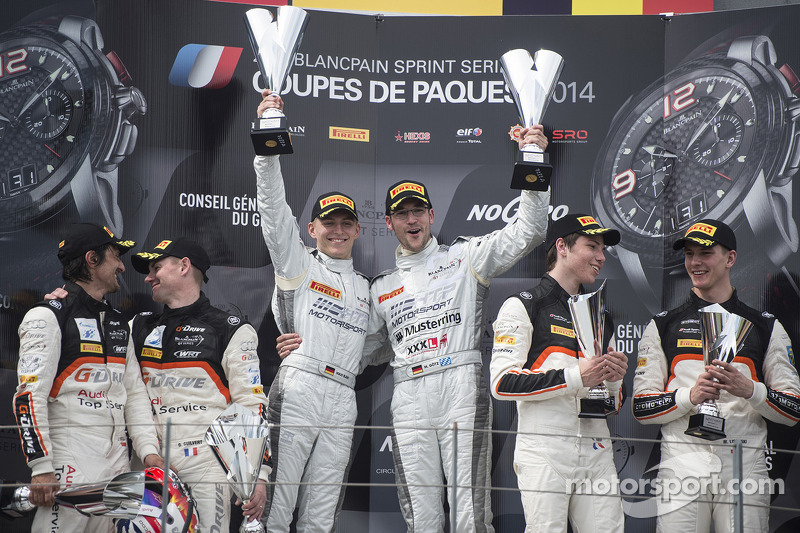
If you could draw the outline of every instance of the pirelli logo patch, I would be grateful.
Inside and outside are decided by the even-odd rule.
[[[677,344],[677,348],[695,348],[702,349],[702,341],[693,339],[678,339]]]
[[[585,216],[583,217],[579,217],[578,219],[579,223],[583,226],[592,225],[599,225],[595,219],[594,217],[589,216]]]
[[[349,128],[345,127],[329,126],[329,138],[350,141],[365,142],[369,142],[369,130],[367,129]]]
[[[703,223],[697,223],[693,225],[686,231],[685,236],[687,236],[693,232],[700,232],[705,234],[713,238],[717,228],[711,225]]]
[[[21,375],[19,379],[20,383],[33,383],[37,381],[38,377],[34,375]]]
[[[637,368],[640,368],[646,366],[646,359],[644,358],[638,358],[637,361]]]
[[[326,285],[312,280],[309,286],[310,289],[315,291],[326,295],[336,299],[341,299],[341,291],[335,289]]]
[[[575,334],[573,330],[569,328],[566,328],[554,325],[551,325],[551,333],[569,337],[571,338],[575,338]]]
[[[149,348],[145,347],[142,351],[142,357],[148,357],[157,359],[161,359],[162,355],[162,351],[157,349]]]
[[[399,194],[405,191],[410,190],[418,193],[425,196],[425,188],[419,184],[406,182],[400,184],[396,187],[390,191],[390,197],[393,199]]]
[[[91,343],[81,343],[80,347],[80,351],[82,352],[102,354],[103,350],[102,345]]]
[[[355,210],[354,203],[350,199],[345,197],[341,195],[333,195],[327,197],[320,200],[320,207],[324,210],[327,206],[331,204],[336,203],[344,204]]]
[[[155,246],[155,249],[159,249],[162,250],[164,249],[172,243],[172,241],[170,240],[164,240],[159,243],[159,244]]]
[[[378,301],[379,304],[400,294],[404,292],[404,286],[401,287],[390,292],[379,296]]]
[[[498,335],[494,337],[494,339],[495,343],[502,344],[510,345],[514,345],[515,343],[515,338],[507,336]]]
[[[257,386],[253,388],[252,389],[253,394],[262,394],[263,392],[263,386]]]

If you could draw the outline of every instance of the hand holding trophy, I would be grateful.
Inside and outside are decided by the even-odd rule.
[[[527,50],[515,49],[503,54],[500,59],[504,77],[516,106],[522,125],[527,128],[540,123],[554,92],[564,63],[563,59],[558,53],[548,50],[539,50],[533,58]],[[519,158],[515,165],[511,188],[543,191],[548,189],[553,168],[546,153],[535,144],[530,144],[521,149]]]
[[[308,21],[308,14],[302,9],[291,6],[278,7],[277,16],[274,20],[271,12],[262,8],[249,9],[244,16],[251,44],[266,88],[277,94],[283,86],[289,73]],[[285,115],[279,109],[267,109],[252,126],[251,137],[256,154],[261,155],[271,155],[293,153],[289,132]]]
[[[604,340],[605,326],[605,279],[598,290],[592,293],[572,295],[568,300],[568,304],[572,318],[574,332],[579,345],[585,357],[589,358],[602,355],[602,353],[595,353],[595,340],[602,348]],[[606,402],[610,397],[607,387],[602,383],[589,389],[588,397],[580,399],[581,409],[578,418],[606,418]]]
[[[205,440],[211,447],[220,464],[227,473],[228,479],[236,496],[243,502],[248,502],[255,490],[263,457],[269,445],[269,427],[262,418],[239,404],[232,403],[217,418],[206,431]],[[239,533],[264,533],[264,528],[256,519],[242,524]]]
[[[699,309],[700,321],[700,326],[704,365],[709,366],[714,359],[731,364],[753,326],[751,322],[741,316],[728,312],[718,303]],[[726,437],[724,430],[725,419],[721,417],[719,407],[712,398],[703,402],[698,408],[698,413],[690,416],[688,429],[684,433],[707,440],[717,440]]]

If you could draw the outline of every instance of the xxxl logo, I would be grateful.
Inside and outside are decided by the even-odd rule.
[[[444,334],[441,338],[433,337],[422,340],[410,346],[407,346],[407,355],[413,355],[419,352],[426,351],[432,351],[447,347],[447,334]]]

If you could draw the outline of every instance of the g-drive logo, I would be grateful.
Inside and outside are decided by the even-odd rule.
[[[198,44],[187,44],[179,50],[169,75],[169,82],[174,86],[217,89],[224,87],[230,82],[243,48]]]

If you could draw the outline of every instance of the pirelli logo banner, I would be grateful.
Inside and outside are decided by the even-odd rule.
[[[342,140],[362,142],[369,142],[370,138],[370,131],[366,129],[349,128],[345,127],[329,126],[329,138]]]
[[[694,339],[678,339],[677,344],[677,348],[693,348],[702,349],[702,341]]]
[[[569,328],[566,328],[554,325],[551,325],[551,333],[569,337],[571,338],[575,338],[575,334],[573,330]]]
[[[578,219],[579,223],[583,226],[592,225],[599,225],[595,219],[595,218],[590,216],[587,216],[583,217],[579,217]]]
[[[507,336],[498,335],[494,337],[494,339],[495,343],[499,344],[514,345],[515,343],[515,338]]]
[[[407,183],[402,183],[390,191],[390,197],[393,199],[399,194],[405,191],[410,190],[418,193],[424,196],[425,194],[425,188],[418,184],[405,182]]]
[[[102,345],[98,344],[90,343],[81,343],[80,348],[81,352],[92,353],[102,354],[103,350]]]
[[[334,203],[338,203],[345,204],[355,211],[355,205],[350,199],[340,195],[334,195],[323,198],[320,202],[320,206],[323,210],[329,205]]]
[[[379,304],[400,294],[404,292],[404,286],[401,287],[390,292],[379,296],[378,301]]]
[[[702,223],[697,223],[693,225],[686,231],[685,236],[687,236],[693,232],[700,232],[712,237],[713,237],[717,229],[716,227],[708,224]]]
[[[142,351],[142,357],[148,357],[157,359],[161,359],[162,355],[162,351],[157,349],[149,348],[145,347]]]
[[[324,284],[315,281],[311,281],[309,288],[315,291],[326,295],[336,299],[341,299],[341,291],[335,289]]]

